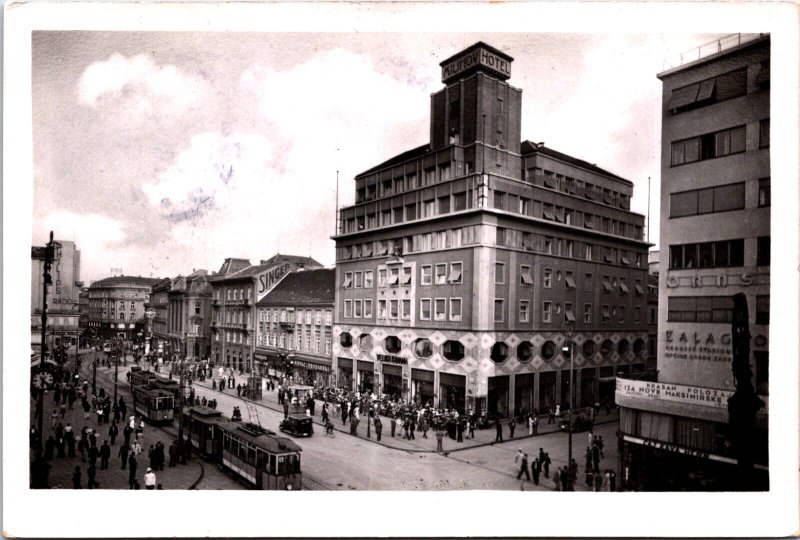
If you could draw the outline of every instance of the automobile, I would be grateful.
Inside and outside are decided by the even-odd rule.
[[[577,415],[572,417],[572,432],[578,432],[591,430],[593,426],[592,420],[583,415]],[[560,420],[559,428],[563,431],[569,431],[569,420],[568,416]]]
[[[281,431],[286,432],[294,436],[307,436],[309,437],[313,435],[313,422],[310,416],[303,414],[289,414],[287,418],[279,423],[279,428]]]

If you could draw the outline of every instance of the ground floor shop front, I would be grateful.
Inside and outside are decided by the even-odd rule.
[[[276,348],[266,348],[258,347],[254,355],[255,372],[264,377],[279,378],[286,377],[299,384],[321,387],[326,387],[332,385],[333,378],[330,359],[310,355],[300,354],[290,350],[284,350]]]

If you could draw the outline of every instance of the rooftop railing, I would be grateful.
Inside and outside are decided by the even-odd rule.
[[[738,46],[742,44],[760,38],[766,34],[749,34],[737,33],[724,36],[683,52],[673,58],[663,61],[662,71],[667,71],[678,67],[684,65]]]

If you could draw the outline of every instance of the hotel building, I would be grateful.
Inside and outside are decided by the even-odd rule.
[[[445,407],[501,416],[569,404],[571,364],[576,407],[614,400],[614,376],[644,371],[647,335],[647,244],[642,238],[643,216],[630,211],[633,183],[613,173],[545,146],[520,140],[521,91],[508,83],[513,58],[481,41],[441,63],[444,88],[431,96],[430,142],[397,155],[355,177],[356,203],[341,209],[336,244],[336,303],[334,316],[333,377],[337,385]]]
[[[770,109],[770,36],[732,37],[720,42],[712,54],[658,74],[663,84],[661,203],[659,276],[657,382],[617,380],[616,399],[621,408],[620,422],[622,453],[623,485],[629,489],[656,490],[708,490],[733,489],[737,473],[728,425],[728,399],[735,390],[732,373],[731,328],[734,293],[745,293],[748,306],[752,372],[756,391],[766,403],[769,383],[770,171],[769,141]],[[763,408],[756,418],[756,465],[759,487],[767,489],[767,411]]]
[[[80,280],[80,252],[73,241],[57,240],[50,272],[52,283],[47,286],[47,326],[46,335],[48,350],[52,353],[52,347],[76,345],[80,332],[80,321],[79,298],[83,284]],[[42,329],[41,320],[43,303],[44,281],[45,247],[32,246],[31,251],[32,266],[31,283],[31,347],[40,350]]]

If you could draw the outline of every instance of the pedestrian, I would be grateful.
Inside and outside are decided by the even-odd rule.
[[[495,442],[503,442],[502,426],[499,417],[497,417],[495,421],[496,433],[496,437]]]
[[[585,467],[587,471],[592,468],[592,451],[590,447],[586,447],[585,458]]]
[[[125,417],[127,412],[127,407],[121,395],[119,398],[119,402],[118,407],[120,411],[120,415],[122,419]]]
[[[410,423],[409,427],[409,431],[410,439],[415,439],[415,435],[414,435],[416,419],[415,415],[411,414],[408,420],[409,424]]]
[[[562,491],[572,491],[570,484],[569,475],[566,464],[560,470],[556,472],[555,476],[560,476],[560,482]]]
[[[409,434],[409,420],[407,417],[403,422],[402,426],[404,430],[404,439],[410,439]]]
[[[391,436],[395,438],[396,424],[396,419],[394,414],[393,413],[390,417],[390,422]]]
[[[136,475],[138,467],[138,463],[135,454],[131,453],[128,459],[129,479],[129,483],[130,489],[134,489],[134,487],[137,481],[136,479]]]
[[[51,425],[52,429],[55,429],[58,423],[58,418],[59,414],[57,409],[53,409],[53,413],[51,415]]]
[[[68,457],[75,457],[75,434],[69,422],[64,429],[64,435],[68,450]]]
[[[557,471],[553,476],[554,490],[557,491],[561,491],[561,478]]]
[[[548,419],[548,424],[550,424],[554,423],[555,414],[554,411],[552,407],[550,407],[548,411],[549,418]]]
[[[84,419],[88,419],[90,418],[91,406],[88,400],[84,399],[82,403],[82,405],[84,412]]]
[[[380,419],[379,416],[376,416],[374,421],[374,425],[376,434],[377,441],[381,441],[382,423]]]
[[[108,468],[108,464],[111,453],[111,448],[106,439],[101,446],[99,451],[99,455],[101,460],[100,469],[104,470]]]
[[[121,459],[121,469],[125,469],[128,458],[128,456],[130,449],[129,445],[125,442],[123,442],[120,447],[118,451],[118,455]]]
[[[154,445],[152,444],[151,444],[148,450],[148,458],[149,468],[155,468],[154,462],[155,463],[154,449]]]
[[[594,437],[592,431],[589,431],[587,435],[588,441],[588,446],[591,447],[595,444],[596,444],[596,437]]]
[[[516,424],[516,422],[514,416],[512,415],[509,421],[509,424],[510,438],[514,439],[514,435]]]
[[[133,431],[131,427],[130,426],[126,424],[124,428],[123,429],[124,442],[126,445],[130,445],[130,438]]]
[[[94,489],[95,487],[99,487],[99,483],[95,482],[96,472],[96,466],[91,462],[87,469],[88,485],[88,489]]]
[[[88,448],[87,442],[85,438],[81,438],[78,442],[78,450],[80,453],[82,462],[86,462],[86,455]]]
[[[614,470],[610,470],[609,473],[610,479],[609,477],[608,485],[609,491],[613,492],[616,491],[616,474]]]
[[[322,423],[326,425],[329,417],[328,412],[328,406],[327,402],[325,402],[322,407],[321,413],[322,417]]]
[[[599,449],[600,458],[604,458],[604,452],[603,454],[604,444],[603,437],[599,435],[597,445]]]
[[[61,419],[64,419],[67,409],[65,404],[62,404],[59,409],[59,414],[60,412]]]
[[[420,420],[420,428],[423,434],[423,438],[427,440],[427,434],[429,427],[427,420],[423,415]]]
[[[177,464],[177,446],[176,441],[172,440],[168,449],[169,461],[169,467],[175,467]]]
[[[535,458],[531,465],[531,471],[534,483],[537,487],[539,485],[539,481],[541,469],[541,464],[538,458]]]
[[[533,418],[531,413],[529,413],[527,417],[527,424],[529,436],[533,436]]]
[[[115,440],[118,434],[118,428],[117,424],[115,419],[109,427],[108,434],[110,438],[110,443],[112,446],[115,444]]]
[[[441,422],[435,428],[435,434],[437,441],[437,452],[443,452],[443,442],[444,432]]]
[[[65,441],[63,435],[63,428],[60,434],[56,434],[56,440],[55,444],[57,452],[57,456],[60,458],[65,458]]]
[[[599,451],[599,447],[597,445],[593,445],[595,446],[592,446],[592,456],[593,468],[595,471],[599,471],[600,455]]]
[[[98,407],[96,411],[98,425],[99,425],[103,423],[103,411],[102,407]]]
[[[603,474],[599,471],[595,473],[594,478],[594,492],[598,492],[602,491],[602,489],[604,481]]]
[[[73,489],[82,489],[82,485],[81,478],[82,475],[80,466],[75,466],[72,478],[73,485]]]
[[[237,395],[239,397],[241,397],[241,393],[242,389],[241,384],[236,385]]]
[[[551,461],[550,456],[549,458],[549,453],[545,452],[543,461],[542,461],[545,474],[545,478],[549,478],[549,472]]]
[[[520,469],[517,476],[519,480],[524,471],[527,481],[531,480],[528,469],[528,454],[524,453],[520,463]]]
[[[538,415],[534,414],[532,419],[533,429],[533,435],[538,435],[538,428],[539,422]]]
[[[474,416],[470,416],[468,420],[468,424],[469,436],[470,438],[474,439],[475,435],[474,433],[475,425],[475,420]]]
[[[141,454],[142,450],[142,449],[141,445],[137,439],[134,439],[134,440],[130,446],[131,451],[133,455],[137,457]]]
[[[463,422],[460,418],[456,423],[457,438],[457,442],[463,442],[463,436],[464,426]]]
[[[288,417],[289,413],[289,405],[288,401],[284,400],[283,407],[284,415],[284,419],[285,421]]]
[[[96,445],[90,445],[89,449],[88,450],[88,461],[90,465],[95,465],[97,458],[99,455],[99,450]]]
[[[213,379],[212,382],[212,390],[216,391],[217,387],[216,379]]]
[[[561,408],[560,404],[557,404],[555,408],[554,416],[560,419],[561,415]]]
[[[312,394],[309,398],[307,405],[309,409],[311,417],[312,416],[314,416],[315,412],[315,405],[316,403]]]

